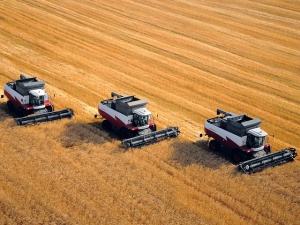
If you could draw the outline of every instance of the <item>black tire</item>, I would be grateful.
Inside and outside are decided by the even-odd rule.
[[[219,145],[218,141],[214,140],[211,140],[209,143],[209,147],[212,151],[216,151],[220,150],[220,143]]]
[[[24,108],[20,107],[20,109],[19,107],[17,113],[19,117],[24,117],[28,115],[29,115],[29,111],[28,113]]]
[[[271,152],[271,146],[269,146],[264,149],[266,153],[266,154],[270,154]]]
[[[7,104],[8,110],[13,111],[14,110],[14,106],[12,102],[11,101],[7,101]]]
[[[47,112],[51,112],[54,111],[54,106],[47,106],[46,108]]]
[[[102,120],[102,127],[104,130],[111,131],[112,129],[112,125],[111,124],[108,120],[104,120],[103,122]]]
[[[120,129],[120,135],[122,139],[128,139],[132,137],[133,137],[133,133],[129,130],[123,127],[123,128]]]
[[[233,150],[232,153],[232,158],[233,162],[237,164],[243,161],[243,159],[242,155],[239,150]]]
[[[152,126],[150,128],[152,132],[156,131],[157,130],[156,125]]]

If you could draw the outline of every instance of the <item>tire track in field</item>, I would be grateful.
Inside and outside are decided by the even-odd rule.
[[[256,58],[259,57],[261,57],[257,55]],[[216,39],[215,37],[214,39]],[[243,46],[245,46],[244,44]],[[236,50],[238,50],[237,48]],[[227,35],[227,34],[226,33],[226,35]],[[224,36],[224,35],[223,34],[223,36]],[[256,51],[257,51],[257,50],[256,49]],[[251,52],[250,53],[251,55]]]
[[[276,16],[266,12],[253,10],[249,8],[241,13],[243,9],[239,6],[235,5],[228,5],[221,3],[217,3],[213,4],[204,2],[200,5],[197,3],[177,1],[171,3],[167,1],[161,2],[155,0],[147,3],[140,2],[141,4],[165,12],[170,12],[186,17],[190,19],[197,19],[201,17],[205,22],[209,22],[211,24],[216,25],[216,27],[225,27],[232,28],[232,30],[237,30],[242,33],[250,33],[247,31],[260,34],[264,33],[264,39],[270,39],[271,38],[281,40],[278,38],[282,38],[282,35],[274,34],[274,30],[272,30],[269,26],[276,27],[276,32],[290,36],[297,37],[296,34],[298,32],[297,27],[298,21],[294,19],[290,19],[284,18],[286,23],[282,25],[277,24],[279,23],[273,23],[278,21],[282,22],[283,17]],[[267,33],[272,36],[266,35],[266,31],[272,31]],[[249,21],[251,21],[251,26],[249,26]],[[294,28],[289,28],[294,24]],[[266,21],[266,18],[269,18],[269,21]]]
[[[84,106],[81,108],[89,108],[85,106]],[[71,98],[66,98],[69,99],[73,99]],[[150,92],[149,94],[151,94]],[[79,103],[78,105],[80,105]],[[201,111],[203,111],[202,109]],[[74,97],[74,96],[73,95],[73,97]],[[197,102],[197,101],[196,100],[196,102]],[[94,111],[95,111],[95,110],[94,109]]]

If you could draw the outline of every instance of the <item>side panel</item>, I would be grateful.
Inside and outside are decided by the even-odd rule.
[[[133,127],[132,124],[133,115],[127,116],[126,116],[110,108],[103,104],[99,103],[98,109],[99,113],[102,117],[106,119],[111,123],[117,128],[119,129],[123,127],[127,127],[129,129]]]
[[[7,97],[15,106],[16,107],[21,107],[25,108],[28,107],[32,107],[29,104],[29,96],[23,96],[21,95],[17,92],[11,88],[7,85],[5,85],[4,92],[4,93]]]
[[[240,137],[229,132],[212,124],[211,124],[206,121],[205,124],[205,130],[206,134],[210,137],[212,137],[216,140],[222,145],[231,149],[238,148],[240,149],[245,148],[247,136]]]

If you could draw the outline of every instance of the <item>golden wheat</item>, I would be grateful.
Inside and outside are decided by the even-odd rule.
[[[253,1],[229,0],[219,1],[186,1],[130,0],[114,1],[42,0],[38,1],[2,0],[0,6],[0,85],[16,79],[20,72],[45,80],[47,89],[57,109],[68,107],[75,109],[76,117],[72,119],[40,124],[35,126],[17,127],[7,110],[5,99],[0,99],[0,224],[299,224],[300,200],[299,156],[294,163],[268,169],[250,176],[238,173],[226,155],[209,151],[207,147],[207,141],[199,138],[205,119],[213,117],[217,108],[258,117],[263,120],[262,128],[267,131],[274,151],[290,146],[300,148],[300,65],[300,4],[296,1],[279,1],[273,0]],[[178,139],[165,141],[138,149],[125,150],[121,146],[117,135],[102,131],[99,119],[93,119],[99,101],[109,97],[111,91],[135,95],[149,99],[149,107],[160,129],[170,125],[179,126],[182,132]]]

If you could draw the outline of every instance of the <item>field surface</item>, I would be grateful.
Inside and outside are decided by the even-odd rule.
[[[0,224],[273,224],[300,224],[300,160],[251,175],[240,174],[227,156],[208,150],[206,138],[200,139],[205,119],[215,116],[217,108],[237,113],[246,113],[250,116],[262,118],[261,128],[267,131],[274,151],[287,147],[300,147],[300,2],[296,0],[163,0],[110,0],[0,0],[0,90],[2,95],[4,83],[17,79],[20,73],[38,77],[46,82],[46,88],[57,109],[74,108],[76,118],[17,128],[6,106],[6,99],[0,99]],[[97,112],[98,102],[109,97],[111,91],[134,95],[148,100],[150,109],[160,129],[169,126],[179,126],[182,131],[179,138],[165,141],[140,149],[126,150],[120,146],[120,141],[116,135],[105,132],[100,125],[101,120],[93,117]]]

